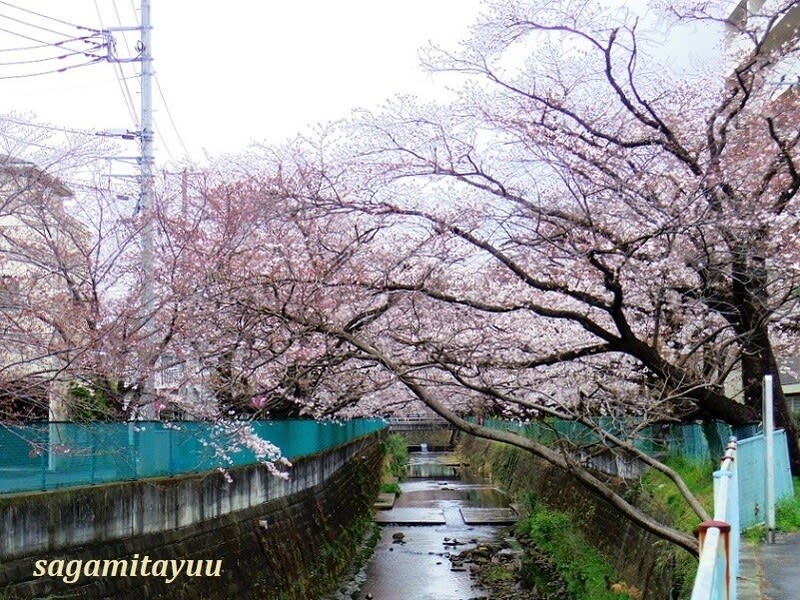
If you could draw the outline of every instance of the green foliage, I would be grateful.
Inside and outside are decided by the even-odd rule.
[[[741,535],[742,539],[744,542],[757,545],[766,539],[764,524],[759,524],[744,530]]]
[[[530,517],[530,525],[529,534],[533,536],[537,543],[544,542],[548,544],[557,542],[571,527],[571,518],[565,513],[557,512],[539,508]]]
[[[380,493],[388,493],[399,494],[401,493],[401,489],[398,483],[394,482],[390,482],[381,484]]]
[[[658,471],[652,469],[645,474],[640,483],[641,489],[655,505],[656,510],[661,510],[667,512],[675,526],[686,532],[691,532],[700,524],[700,519],[694,512],[671,480]],[[681,457],[672,457],[665,460],[665,464],[676,471],[703,506],[711,513],[713,504],[713,477],[714,465],[710,462],[697,462]]]
[[[405,440],[400,434],[390,434],[385,440],[383,444],[385,454],[387,458],[388,471],[391,476],[402,479],[406,474],[409,454]]]
[[[487,583],[491,584],[500,581],[511,581],[514,577],[514,573],[504,565],[498,565],[494,565],[488,569],[484,576]]]
[[[518,530],[532,539],[538,548],[552,559],[559,573],[567,583],[569,593],[577,600],[620,600],[630,598],[628,593],[609,590],[610,583],[617,582],[618,578],[614,570],[588,542],[578,527],[566,513],[550,510],[532,500],[532,512],[524,519],[518,522]],[[533,564],[527,561],[523,564],[522,577],[530,584],[535,584],[540,587],[545,583]]]
[[[534,561],[529,556],[525,556],[522,560],[520,571],[520,575],[523,587],[527,589],[531,589],[535,588],[539,590],[544,590],[548,589],[550,581],[546,573],[542,572],[536,565]]]
[[[800,530],[800,477],[793,478],[794,490],[794,498],[786,498],[778,502],[776,508],[776,528],[780,531],[796,531]]]
[[[94,386],[85,386],[72,381],[69,386],[69,395],[73,400],[71,404],[71,415],[73,420],[81,422],[101,420],[107,420],[111,412],[111,404],[103,390]]]
[[[494,444],[489,447],[489,462],[492,466],[493,472],[491,476],[498,480],[505,481],[513,479],[513,474],[519,460],[520,453],[514,448],[505,444]]]

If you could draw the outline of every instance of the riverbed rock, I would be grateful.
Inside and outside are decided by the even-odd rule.
[[[461,542],[456,539],[451,539],[446,537],[443,541],[443,545],[446,546],[450,547],[461,546],[466,545],[466,542]]]
[[[450,556],[452,570],[468,570],[475,582],[473,587],[488,590],[493,600],[569,600],[567,585],[548,556],[539,551],[531,542],[524,544],[521,550],[517,544],[506,541],[489,544],[482,544]],[[543,584],[540,589],[535,585],[526,587],[522,575],[523,558],[529,562],[528,569],[533,568],[540,574]]]

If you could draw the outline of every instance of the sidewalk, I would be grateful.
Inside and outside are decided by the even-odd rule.
[[[797,600],[800,596],[800,533],[780,534],[776,535],[775,545],[763,543],[757,546],[745,543],[740,547],[740,571],[738,581],[737,600]]]

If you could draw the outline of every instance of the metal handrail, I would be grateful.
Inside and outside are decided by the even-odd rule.
[[[740,540],[738,483],[736,459],[737,440],[732,436],[722,459],[720,469],[714,472],[714,519],[700,524],[698,531],[700,550],[700,559],[692,593],[691,600],[735,600]]]

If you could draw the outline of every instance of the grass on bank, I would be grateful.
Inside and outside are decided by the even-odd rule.
[[[634,489],[633,493],[637,494],[643,490],[656,501],[657,507],[667,511],[672,520],[682,531],[693,532],[700,522],[699,518],[690,508],[673,484],[662,474],[651,469],[641,480],[639,489]],[[677,472],[709,513],[713,513],[713,473],[716,467],[713,463],[699,463],[680,458],[670,458],[664,462]],[[793,477],[794,497],[780,500],[776,505],[776,530],[783,532],[800,531],[800,477]],[[748,531],[747,540],[756,541],[760,539],[759,530],[763,534],[763,526],[757,526]]]
[[[568,514],[548,509],[531,495],[528,500],[530,513],[516,525],[518,532],[531,538],[539,549],[550,557],[561,577],[565,580],[568,592],[576,600],[620,600],[636,597],[636,592],[616,591],[611,588],[624,589],[628,587],[619,581],[614,570],[597,551],[586,540],[579,528]],[[535,586],[541,590],[547,589],[548,582],[545,575],[538,570],[528,558],[522,568],[523,580],[531,587]]]
[[[405,440],[400,434],[389,434],[383,443],[384,455],[384,461],[382,481],[380,492],[400,494],[400,487],[397,481],[405,478],[407,471],[407,467],[409,455],[408,448]]]
[[[691,534],[701,522],[700,517],[693,511],[674,484],[666,475],[651,468],[634,487],[630,492],[636,496],[644,492],[648,500],[654,503],[655,512],[665,511],[678,529]],[[713,512],[713,474],[715,467],[713,463],[692,461],[682,457],[670,457],[664,461],[666,465],[676,471],[709,514]]]
[[[794,497],[781,499],[776,504],[776,531],[781,532],[795,532],[800,531],[800,477],[793,477]],[[764,524],[760,524],[745,531],[743,534],[744,539],[751,543],[756,544],[766,540],[766,528]]]
[[[398,495],[401,493],[401,489],[399,483],[391,481],[381,483],[380,492],[383,493],[392,493]]]
[[[776,526],[779,531],[800,531],[800,477],[793,477],[794,497],[790,499],[784,499],[778,502],[776,508]]]

